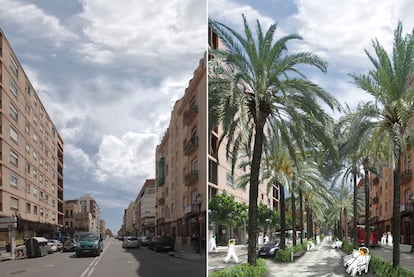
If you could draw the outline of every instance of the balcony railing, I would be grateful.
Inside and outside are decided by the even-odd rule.
[[[190,124],[193,119],[194,117],[195,119],[197,112],[198,114],[198,106],[197,104],[193,104],[189,109],[184,112],[183,117],[183,124],[186,125]]]
[[[187,173],[184,177],[184,181],[186,186],[190,186],[196,183],[197,182],[199,177],[198,170],[194,170],[189,173]]]
[[[198,136],[194,136],[189,139],[191,140],[186,141],[186,140],[184,141],[183,146],[184,154],[187,155],[191,154],[196,148],[197,150],[198,144]]]

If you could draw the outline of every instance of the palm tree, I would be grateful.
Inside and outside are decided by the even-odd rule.
[[[336,100],[322,88],[306,79],[304,74],[298,66],[309,65],[326,72],[327,63],[317,56],[307,52],[291,53],[287,51],[287,42],[294,39],[302,39],[297,35],[287,35],[275,41],[274,36],[277,25],[273,23],[264,34],[259,20],[256,29],[257,37],[254,38],[247,21],[243,15],[244,29],[244,36],[225,25],[213,20],[209,20],[210,27],[218,35],[226,49],[210,50],[213,57],[209,63],[209,114],[223,125],[223,136],[227,137],[232,148],[233,165],[237,159],[237,151],[242,139],[240,133],[247,129],[254,131],[251,137],[253,150],[251,158],[251,165],[249,195],[249,208],[248,231],[249,238],[248,255],[248,262],[252,265],[256,265],[257,207],[259,176],[264,138],[264,127],[269,118],[282,129],[284,134],[290,133],[282,123],[293,121],[297,118],[302,118],[302,124],[312,124],[314,118],[318,118],[319,124],[315,126],[315,137],[317,131],[325,126],[326,113],[317,102],[317,98],[332,108],[338,106]]]
[[[413,70],[414,66],[414,38],[413,34],[402,35],[402,25],[400,21],[394,32],[394,39],[392,53],[392,57],[389,56],[384,48],[376,39],[371,42],[376,56],[370,54],[366,49],[365,52],[374,67],[365,75],[351,75],[356,86],[364,90],[374,96],[378,105],[373,104],[373,108],[377,110],[376,117],[370,118],[374,122],[378,122],[375,125],[375,135],[372,140],[378,140],[377,145],[382,145],[379,140],[385,140],[388,144],[386,146],[389,151],[388,160],[393,169],[393,208],[392,231],[395,242],[393,248],[393,267],[397,267],[400,262],[400,240],[401,234],[400,225],[401,221],[400,206],[400,161],[401,157],[406,151],[406,147],[409,136],[410,121],[414,115],[414,93],[412,84],[414,80]]]
[[[364,183],[368,184],[368,171],[373,169],[368,164],[369,157],[367,153],[371,152],[373,147],[372,144],[373,131],[377,123],[370,118],[377,116],[377,110],[372,108],[371,103],[360,103],[353,112],[348,108],[347,113],[339,119],[335,127],[335,135],[338,145],[338,150],[342,162],[341,166],[343,170],[338,170],[334,179],[334,184],[339,177],[342,178],[342,185],[348,182],[348,178],[352,177],[353,183],[353,213],[354,217],[353,224],[353,240],[354,248],[358,248],[357,220],[358,222],[357,195],[357,178],[359,175],[359,160],[366,161],[365,166],[366,171],[364,175],[366,178]],[[369,190],[367,184],[365,187],[365,214],[369,216]],[[365,237],[369,237],[369,219],[366,222],[366,228],[368,232]]]

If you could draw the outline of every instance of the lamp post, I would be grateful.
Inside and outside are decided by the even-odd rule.
[[[266,221],[268,225],[267,232],[266,233],[270,231],[270,225],[272,222],[272,220],[270,219],[266,219]]]
[[[202,238],[201,240],[202,232],[202,227],[201,218],[202,220],[201,214],[202,196],[201,194],[198,194],[196,202],[198,206],[198,217],[199,229],[199,233],[198,240],[199,238],[198,245],[197,253],[200,253],[201,256]]]

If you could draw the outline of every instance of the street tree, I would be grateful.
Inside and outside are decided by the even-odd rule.
[[[374,55],[365,50],[366,54],[373,66],[366,74],[352,74],[351,76],[355,85],[370,94],[375,98],[375,103],[372,103],[373,108],[377,110],[376,116],[371,118],[372,122],[376,122],[373,140],[384,140],[388,143],[386,146],[390,154],[386,157],[393,170],[393,206],[392,233],[396,243],[393,246],[393,267],[397,267],[400,263],[400,248],[401,228],[400,195],[401,197],[400,184],[401,158],[406,155],[407,144],[412,137],[410,125],[414,116],[414,90],[413,86],[414,78],[414,33],[402,34],[403,27],[401,22],[399,22],[394,32],[394,38],[392,52],[392,56],[389,56],[386,50],[377,39],[372,40]],[[379,142],[374,145],[383,145],[383,143]]]

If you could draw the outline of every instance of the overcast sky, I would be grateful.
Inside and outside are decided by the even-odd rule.
[[[300,34],[304,39],[287,44],[289,51],[310,51],[325,59],[329,64],[328,73],[324,74],[315,69],[306,71],[308,78],[317,83],[337,97],[341,103],[346,103],[353,108],[359,101],[371,100],[370,96],[350,83],[351,79],[348,75],[352,73],[365,74],[372,66],[364,52],[364,48],[373,54],[371,40],[377,38],[382,45],[387,48],[390,56],[393,39],[393,33],[399,21],[403,23],[403,34],[411,33],[414,25],[414,6],[412,1],[401,0],[298,0],[293,1],[279,0],[208,0],[208,14],[212,19],[217,20],[241,32],[243,31],[241,14],[245,14],[251,28],[255,33],[256,19],[267,29],[270,24],[277,23],[276,39],[288,34]],[[338,113],[332,116],[339,117]]]
[[[295,33],[302,36],[303,40],[288,45],[289,51],[307,50],[319,55],[329,62],[327,75],[314,70],[307,72],[307,76],[332,93],[342,102],[353,106],[360,101],[370,99],[368,95],[351,84],[347,73],[366,73],[371,67],[363,49],[372,52],[371,40],[377,38],[381,44],[391,50],[394,30],[399,20],[403,23],[404,33],[411,32],[414,25],[414,7],[409,1],[391,0],[295,0],[208,0],[208,13],[205,0],[170,0],[166,1],[134,0],[113,1],[101,0],[54,0],[0,0],[0,25],[10,42],[46,109],[64,139],[65,163],[64,173],[65,199],[77,198],[86,193],[91,193],[102,209],[102,215],[108,225],[115,233],[120,228],[124,209],[134,200],[145,179],[155,177],[155,148],[169,124],[171,110],[175,101],[182,96],[207,46],[207,15],[240,31],[242,22],[241,13],[246,15],[254,31],[256,18],[266,27],[273,23],[278,23],[277,36]]]
[[[108,227],[116,233],[121,226],[124,210],[136,197],[146,178],[155,178],[155,147],[160,141],[169,124],[171,110],[175,101],[184,95],[184,91],[207,47],[207,2],[196,0],[170,0],[166,1],[136,0],[111,1],[103,0],[0,0],[0,25],[52,120],[55,124],[64,141],[64,200],[74,199],[88,193],[93,195],[101,209],[101,214]]]

